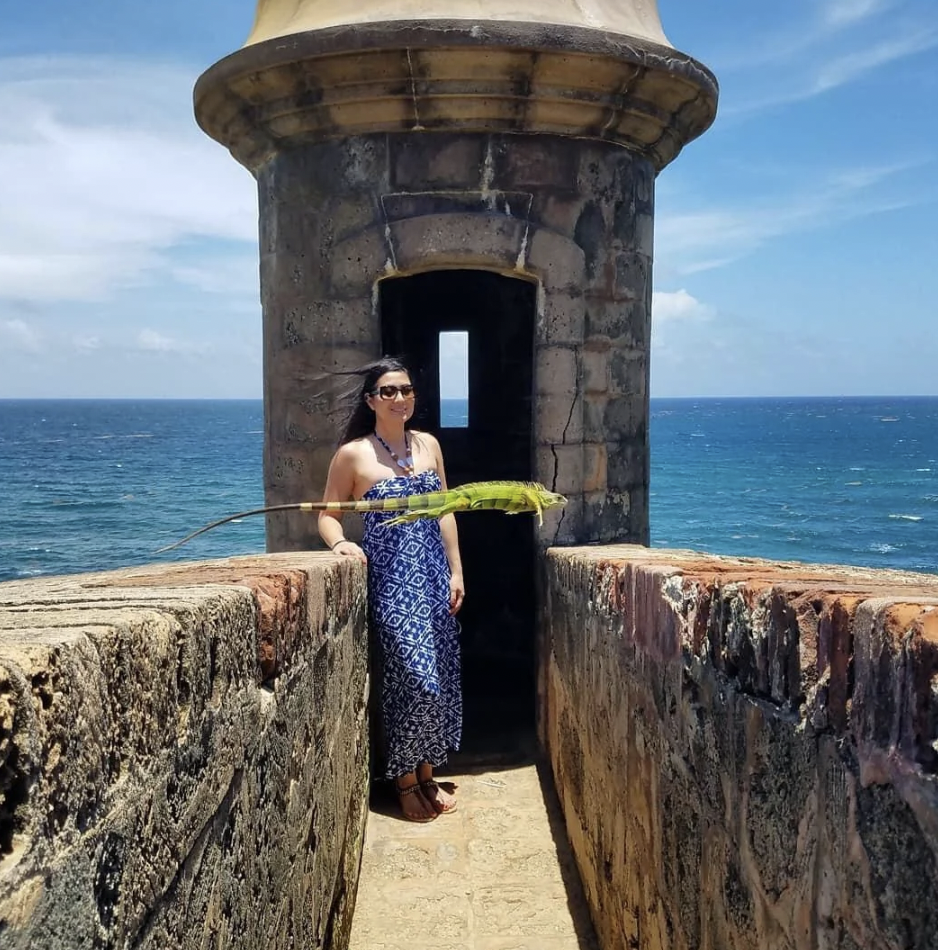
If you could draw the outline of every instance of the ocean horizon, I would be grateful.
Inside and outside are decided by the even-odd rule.
[[[741,556],[938,572],[938,396],[856,397],[655,397],[650,410],[651,476],[650,499],[651,545]],[[233,512],[263,506],[263,405],[260,399],[2,399],[0,407],[0,580],[107,569],[159,561],[203,559],[264,551],[263,518],[248,518],[202,536],[187,546],[157,557],[152,552],[206,523]],[[466,400],[443,400],[444,423],[457,424],[466,412]]]

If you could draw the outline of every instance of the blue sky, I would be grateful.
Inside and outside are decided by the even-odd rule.
[[[721,111],[713,128],[689,147],[658,179],[652,379],[653,396],[938,394],[938,120],[938,7],[933,0],[797,0],[773,5],[743,0],[659,0],[662,23],[672,43],[712,67],[721,82]],[[3,10],[0,58],[0,397],[261,397],[261,323],[257,284],[256,201],[253,178],[195,126],[191,109],[191,87],[202,69],[242,45],[253,19],[253,0],[163,0],[159,5],[113,0],[50,0]]]

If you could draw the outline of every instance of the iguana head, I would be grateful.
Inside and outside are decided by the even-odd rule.
[[[539,526],[543,524],[543,511],[548,509],[561,507],[567,504],[567,500],[565,496],[547,489],[541,483],[536,483],[527,488],[526,493],[528,502],[537,515]]]
[[[541,509],[544,510],[566,506],[568,500],[564,495],[548,490],[542,486],[538,486],[538,497]]]

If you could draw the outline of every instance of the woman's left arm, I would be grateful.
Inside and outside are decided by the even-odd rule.
[[[461,559],[459,550],[456,520],[454,514],[447,514],[440,519],[440,526],[445,553],[449,564],[451,574],[450,587],[450,614],[455,615],[460,609],[464,599],[465,589]],[[437,471],[444,491],[448,490],[441,448],[437,440],[433,438],[432,445],[435,456]]]

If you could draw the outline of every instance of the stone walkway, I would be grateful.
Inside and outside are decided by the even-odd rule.
[[[486,770],[461,767],[459,775],[440,775],[441,784],[455,783],[459,809],[426,825],[400,821],[392,801],[373,802],[368,822],[359,889],[353,921],[350,950],[574,950],[598,950],[549,777],[543,783],[534,764]]]

